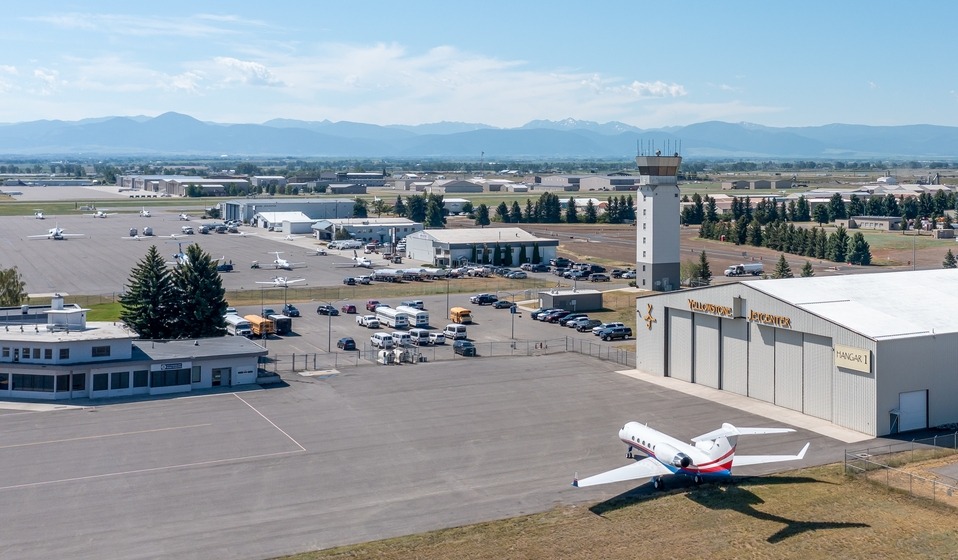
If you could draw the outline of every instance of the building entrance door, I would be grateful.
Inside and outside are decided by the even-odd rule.
[[[214,387],[223,386],[231,386],[231,368],[212,368],[212,381],[211,385]]]

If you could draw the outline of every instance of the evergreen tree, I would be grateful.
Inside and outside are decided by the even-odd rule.
[[[25,301],[27,294],[25,291],[25,283],[16,266],[8,269],[0,269],[0,305],[5,306],[15,306],[20,305]]]
[[[806,222],[811,221],[811,211],[807,200],[804,195],[800,195],[796,205],[796,215],[795,222]]]
[[[824,204],[818,204],[813,211],[814,221],[821,226],[829,222],[829,212],[827,206]]]
[[[712,277],[712,275],[706,253],[704,249],[700,254],[697,270],[697,285],[704,286],[710,285]]]
[[[714,198],[710,197],[706,194],[705,216],[705,220],[713,222],[718,222],[718,217],[717,206]]]
[[[473,204],[469,201],[468,201],[463,204],[461,208],[461,212],[467,214],[472,214],[474,213],[474,209]]]
[[[446,211],[444,207],[443,195],[429,194],[427,198],[426,213],[424,221],[424,226],[428,228],[444,228],[446,221]]]
[[[492,264],[497,267],[502,265],[502,258],[501,249],[498,243],[497,243],[494,248],[492,252]]]
[[[809,261],[805,261],[805,263],[802,268],[800,274],[801,277],[814,277],[814,272],[813,267]]]
[[[847,231],[844,227],[840,226],[837,230],[830,235],[828,241],[827,258],[834,262],[845,262],[848,255],[848,249],[849,239]]]
[[[883,197],[872,196],[865,205],[865,209],[866,215],[873,216],[880,216],[884,215],[884,201]],[[849,215],[853,216],[856,214],[851,214]]]
[[[489,209],[485,204],[481,204],[476,208],[475,219],[475,225],[482,227],[490,225]]]
[[[426,198],[422,195],[411,195],[407,197],[408,218],[413,221],[422,223],[425,222],[426,216]]]
[[[852,238],[850,244],[847,260],[850,264],[863,265],[870,265],[871,259],[870,249],[869,245],[861,232],[856,232]]]
[[[368,217],[367,202],[363,199],[358,198],[354,198],[353,217],[358,218],[364,218]],[[275,186],[271,184],[270,186]]]
[[[495,211],[495,220],[504,223],[509,223],[509,214],[508,207],[504,201],[500,202]]]
[[[915,197],[908,197],[903,200],[900,205],[901,209],[901,214],[903,221],[908,220],[914,220],[919,214],[919,208],[918,203]]]
[[[777,279],[788,278],[793,278],[793,274],[787,261],[784,254],[781,254],[774,271],[771,277]]]
[[[402,199],[402,195],[397,195],[396,202],[394,206],[394,212],[397,216],[404,217],[407,215],[407,209]]]
[[[850,196],[848,207],[848,214],[851,216],[862,216],[866,215],[866,209],[865,205],[861,200],[855,193]],[[870,214],[873,215],[878,215],[876,214]]]
[[[168,339],[173,337],[178,303],[171,276],[165,262],[155,246],[151,246],[143,260],[138,263],[131,272],[125,292],[118,298],[122,309],[119,318],[143,339]]]
[[[477,258],[478,254],[477,245],[473,244],[471,250],[470,264],[471,263],[477,263]]]
[[[575,198],[570,196],[566,210],[566,222],[570,224],[578,223],[578,217]]]
[[[636,219],[636,213],[634,200],[631,194],[625,198],[625,202],[624,206],[625,210],[625,219],[635,221]]]
[[[509,219],[510,223],[518,223],[522,222],[522,212],[518,202],[514,200],[510,208]]]
[[[748,227],[747,236],[747,244],[758,247],[762,246],[762,227],[758,219],[753,219]]]
[[[607,222],[613,224],[620,223],[620,219],[618,206],[618,202],[616,198],[611,196],[607,198],[607,207],[605,215]]]
[[[898,203],[898,199],[892,194],[887,194],[884,199],[884,216],[900,217],[901,213],[901,209]]]
[[[531,200],[527,199],[525,207],[523,214],[523,222],[528,223],[533,223],[536,221],[535,218],[534,208]]]
[[[943,268],[958,268],[958,261],[950,248],[946,252],[945,258],[943,262]]]
[[[198,338],[223,336],[227,333],[224,317],[227,305],[221,276],[216,269],[216,263],[198,244],[194,243],[185,249],[186,262],[177,265],[172,274],[173,285],[178,300],[176,336],[183,338]]]
[[[788,201],[786,215],[786,219],[791,222],[797,221],[797,205],[795,200]]]
[[[587,203],[585,208],[583,222],[590,224],[595,224],[598,220],[598,216],[596,208],[592,200],[590,198]]]
[[[523,264],[529,262],[527,252],[527,246],[523,243],[520,247],[518,258],[518,264]]]
[[[734,243],[741,245],[746,243],[747,239],[748,226],[750,220],[743,214],[735,221],[734,240],[733,238]]]
[[[541,256],[539,248],[538,243],[534,243],[532,251],[531,262],[533,264],[541,264]]]
[[[703,199],[698,193],[694,193],[691,200],[693,204],[690,208],[691,214],[689,224],[701,224],[705,217],[705,209]]]
[[[828,204],[828,210],[830,221],[834,221],[840,219],[848,219],[847,210],[841,195],[841,193],[837,192],[832,195]]]
[[[507,267],[511,267],[513,263],[513,252],[512,247],[507,243],[503,248],[503,253],[501,261],[503,266]]]

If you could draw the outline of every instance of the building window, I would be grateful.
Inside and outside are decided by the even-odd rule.
[[[53,349],[51,348],[45,348],[44,351],[44,359],[47,360],[52,360],[53,353]]]
[[[11,374],[5,373],[0,373],[0,391],[7,391],[10,389],[9,382],[9,375]]]
[[[151,372],[151,382],[150,386],[156,388],[173,386],[190,385],[191,373],[190,369],[178,369],[180,370],[154,371]]]
[[[70,374],[64,374],[62,375],[56,375],[56,392],[70,392]]]
[[[59,359],[61,360],[65,360],[69,359],[70,352],[70,348],[63,348],[59,349]]]
[[[32,356],[34,360],[40,360],[41,358],[41,349],[39,348],[33,348]]]
[[[111,389],[129,389],[129,372],[124,371],[122,372],[115,372],[111,373]]]
[[[21,358],[25,360],[30,359],[30,349],[28,348],[22,348],[21,353]]]
[[[643,265],[642,268],[643,272],[647,271],[646,270],[646,265]]]
[[[191,383],[197,383],[201,382],[201,366],[192,366],[192,370]]]
[[[149,374],[148,370],[138,370],[133,372],[133,387],[135,388],[148,387],[149,381]]]
[[[72,391],[85,391],[85,386],[86,374],[82,373],[73,373],[72,376]]]
[[[642,255],[644,259],[646,256],[646,251],[643,251]]]
[[[643,278],[642,283],[643,286],[646,285],[646,279]]]
[[[646,209],[643,209],[643,216],[647,215],[646,214]]]
[[[103,391],[108,390],[109,384],[109,377],[107,373],[100,373],[98,374],[94,374],[93,379],[93,391]]]
[[[643,230],[647,229],[647,223],[643,222]]]
[[[110,357],[110,346],[96,346],[92,348],[92,357],[96,358],[97,357]]]
[[[643,237],[642,242],[644,244],[646,244],[646,239],[647,238]]]
[[[25,374],[13,374],[13,389],[20,391],[49,392],[54,392],[54,376]]]
[[[9,358],[10,356],[10,348],[8,347],[3,347],[2,350],[2,357],[5,358]]]

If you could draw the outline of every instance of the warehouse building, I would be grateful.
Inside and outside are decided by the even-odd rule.
[[[232,199],[220,203],[222,218],[226,220],[238,220],[244,223],[250,223],[254,221],[254,217],[259,213],[263,214],[273,212],[300,212],[314,221],[332,218],[347,218],[353,215],[355,200],[347,198],[314,197],[275,198],[271,197],[255,197]]]
[[[655,375],[665,376],[743,395],[816,417],[875,437],[958,422],[958,365],[958,325],[952,316],[958,302],[952,283],[958,282],[958,270],[943,269],[825,277],[750,281],[653,295],[637,299],[636,368]]]
[[[428,229],[416,232],[406,237],[406,256],[411,259],[430,263],[434,266],[452,266],[463,263],[483,263],[500,264],[504,266],[517,266],[525,262],[547,262],[556,257],[558,239],[539,238],[519,228],[510,227],[473,229]]]

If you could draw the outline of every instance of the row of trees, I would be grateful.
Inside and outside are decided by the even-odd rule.
[[[226,309],[225,290],[214,260],[195,243],[188,246],[184,252],[186,258],[171,271],[155,246],[151,246],[143,260],[138,263],[131,272],[126,291],[119,299],[122,308],[120,318],[143,339],[170,339],[212,337],[222,336],[226,334],[224,316]]]
[[[700,254],[697,262],[688,261],[681,264],[681,277],[686,280],[690,286],[706,286],[710,284],[713,276],[711,271],[709,262],[705,251],[703,250]],[[794,275],[788,262],[783,253],[776,264],[771,276],[764,276],[777,279],[784,278],[793,278]],[[814,276],[814,271],[810,261],[805,261],[800,273],[801,277],[810,277]]]
[[[853,236],[849,236],[847,230],[841,226],[830,234],[819,228],[802,228],[780,220],[763,227],[755,217],[749,223],[744,216],[735,221],[724,220],[716,223],[706,221],[700,226],[699,235],[703,238],[731,242],[737,245],[749,245],[757,247],[765,247],[779,251],[815,258],[860,265],[869,265],[871,261],[870,247],[861,232],[856,232]]]
[[[0,306],[13,306],[20,305],[26,300],[25,283],[21,275],[16,266],[5,269],[0,269]]]
[[[490,215],[490,208],[484,204],[480,204],[475,211],[475,224],[481,226],[487,226],[493,221],[504,223],[608,223],[616,224],[635,220],[635,211],[632,196],[608,197],[606,211],[601,214],[590,198],[581,212],[574,197],[570,197],[564,213],[558,196],[553,193],[544,193],[534,202],[530,199],[526,200],[524,210],[516,200],[510,205],[503,201],[496,207],[494,215]]]

